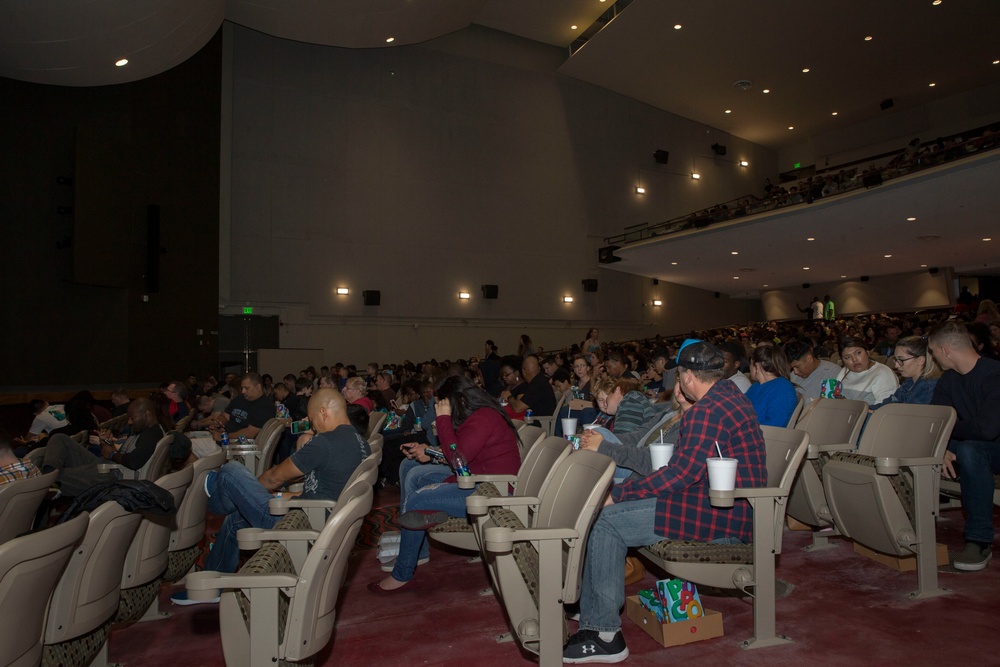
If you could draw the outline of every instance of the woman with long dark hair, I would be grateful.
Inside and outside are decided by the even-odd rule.
[[[453,376],[446,379],[436,393],[435,414],[439,445],[448,463],[457,470],[456,461],[460,454],[471,474],[497,474],[516,475],[520,466],[518,436],[511,421],[491,396],[464,376]],[[368,586],[369,590],[376,593],[387,593],[400,590],[412,579],[418,562],[430,556],[425,530],[452,517],[466,516],[465,498],[474,491],[459,488],[454,474],[440,482],[419,488],[407,498],[407,512],[400,516],[401,532],[400,551],[391,575]],[[416,458],[424,463],[431,458],[422,450]]]

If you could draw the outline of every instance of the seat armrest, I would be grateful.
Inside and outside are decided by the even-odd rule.
[[[106,463],[97,463],[97,469],[99,473],[106,474],[111,472],[116,469],[121,470],[125,470],[125,466],[115,463],[110,462]]]
[[[508,483],[512,484],[517,482],[517,475],[502,475],[496,474],[494,475],[486,474],[480,475],[472,475],[465,478],[473,480],[476,483],[490,482],[495,483]]]
[[[507,527],[489,527],[483,533],[484,549],[489,552],[500,553],[510,552],[513,542],[563,540],[570,540],[579,538],[579,531],[573,528],[522,528],[514,529]]]
[[[847,443],[841,443],[821,445],[809,443],[807,446],[806,458],[811,460],[818,459],[821,453],[830,453],[842,451],[852,451],[855,449]]]
[[[934,457],[905,457],[901,458],[893,457],[875,457],[875,464],[876,472],[881,475],[895,475],[899,473],[900,467],[912,467],[941,465],[941,459]]]
[[[290,498],[272,498],[269,502],[269,510],[272,515],[282,515],[287,514],[290,509],[323,508],[333,510],[337,505],[337,501],[317,499],[303,499],[299,497],[292,497]]]
[[[190,600],[210,600],[219,596],[222,590],[229,589],[282,588],[288,595],[293,595],[298,578],[292,575],[279,573],[269,574],[264,573],[260,574],[224,573],[211,571],[190,573],[186,578],[185,584]]]
[[[494,507],[534,506],[540,503],[539,498],[523,496],[491,498],[472,495],[466,498],[466,507],[468,515],[483,515],[487,513],[489,507]]]
[[[264,542],[315,541],[319,536],[319,531],[309,530],[281,530],[252,528],[238,529],[237,538],[239,548],[244,550],[259,549]]]
[[[774,497],[776,498],[788,496],[788,492],[779,487],[748,487],[746,488],[737,488],[734,492],[734,497],[743,498],[768,497]]]

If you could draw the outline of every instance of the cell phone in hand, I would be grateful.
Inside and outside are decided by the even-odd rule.
[[[311,426],[308,419],[301,420],[292,422],[291,427],[291,431],[293,435],[298,435],[310,430]]]
[[[435,448],[429,447],[425,447],[424,453],[434,459],[443,462],[447,460],[445,456],[441,450]]]

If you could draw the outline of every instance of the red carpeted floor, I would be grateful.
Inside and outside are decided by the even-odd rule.
[[[1000,562],[979,573],[959,573],[946,566],[940,569],[940,584],[953,590],[953,595],[921,601],[910,601],[905,595],[915,588],[915,573],[898,573],[854,553],[850,544],[840,539],[836,548],[813,554],[802,550],[810,541],[809,533],[786,531],[777,575],[792,586],[789,594],[777,602],[778,632],[793,638],[794,644],[746,652],[738,643],[752,635],[752,606],[745,600],[733,597],[702,596],[707,607],[722,612],[726,636],[665,650],[624,616],[622,625],[631,654],[627,665],[652,665],[690,663],[740,665],[803,665],[891,664],[932,665],[946,659],[949,664],[1000,664]],[[366,591],[367,584],[383,577],[372,546],[388,521],[390,530],[399,490],[387,488],[376,495],[377,519],[363,530],[340,601],[336,633],[330,645],[318,657],[316,664],[333,666],[406,665],[462,666],[472,664],[507,666],[538,664],[532,655],[523,653],[515,643],[497,643],[495,638],[508,630],[502,608],[492,594],[481,594],[490,587],[482,563],[469,563],[469,556],[432,547],[431,562],[421,567],[405,593],[380,596]],[[216,606],[176,607],[168,601],[173,587],[161,589],[160,608],[173,613],[170,619],[113,630],[110,642],[110,658],[136,666],[223,665]],[[946,544],[953,553],[961,547],[961,512],[946,511],[938,525],[938,541]],[[649,571],[643,581],[628,588],[629,595],[650,586],[656,577]]]

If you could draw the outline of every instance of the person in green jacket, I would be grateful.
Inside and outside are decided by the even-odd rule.
[[[835,306],[834,302],[829,295],[825,295],[824,299],[825,307],[825,318],[827,321],[831,321],[835,319]]]

